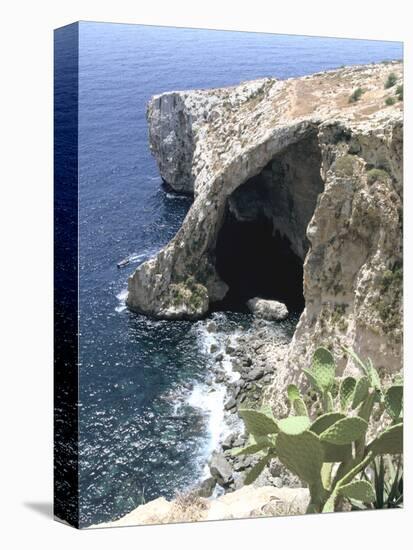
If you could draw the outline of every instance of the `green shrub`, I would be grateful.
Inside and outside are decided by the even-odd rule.
[[[396,262],[392,268],[384,271],[382,278],[379,284],[379,299],[375,304],[377,311],[386,331],[393,331],[401,327],[400,306],[402,301],[403,283],[403,267],[400,263]]]
[[[397,81],[397,77],[395,73],[393,73],[393,72],[389,74],[384,86],[385,88],[386,89],[387,89],[395,85]]]
[[[348,176],[352,176],[353,175],[356,162],[355,158],[351,155],[347,154],[340,157],[335,161],[335,165],[336,171],[341,172],[346,175]]]
[[[271,459],[277,457],[280,462],[309,486],[310,502],[306,512],[328,512],[341,509],[344,499],[359,501],[366,504],[373,503],[376,497],[374,488],[370,481],[361,477],[364,470],[379,456],[386,454],[398,455],[403,452],[403,427],[402,412],[403,386],[399,380],[387,389],[382,388],[378,374],[370,360],[363,362],[352,350],[344,349],[362,369],[363,375],[358,378],[348,377],[340,380],[338,395],[333,397],[333,389],[338,383],[335,373],[336,368],[332,353],[324,348],[318,348],[314,354],[311,369],[302,369],[322,404],[323,414],[317,418],[313,419],[298,388],[293,383],[286,389],[291,408],[288,418],[276,419],[268,409],[255,410],[247,409],[239,410],[249,436],[247,447],[233,450],[234,455],[260,454],[260,460],[247,474],[244,484],[250,484],[257,478]],[[377,421],[385,410],[388,416],[387,426],[381,428],[375,437],[367,441],[368,429],[371,425],[372,413]]]
[[[349,103],[353,103],[358,101],[363,93],[364,93],[364,91],[361,87],[357,87],[350,96],[349,99]]]
[[[386,292],[394,287],[398,290],[398,289],[402,287],[403,279],[403,273],[402,266],[396,263],[392,270],[388,269],[384,272],[382,279],[381,286],[382,291]]]
[[[385,104],[388,106],[394,105],[396,103],[396,99],[393,97],[388,97],[387,99],[386,97]]]
[[[403,85],[398,85],[396,89],[396,94],[399,100],[402,101],[403,101]]]
[[[385,170],[381,169],[373,168],[367,172],[367,183],[370,185],[377,181],[384,182],[388,179],[389,175],[388,174]]]
[[[197,283],[194,277],[190,275],[184,283],[172,284],[170,285],[171,297],[171,302],[176,308],[185,305],[190,306],[191,310],[196,311],[202,309],[203,304],[208,297],[206,288],[201,284]]]

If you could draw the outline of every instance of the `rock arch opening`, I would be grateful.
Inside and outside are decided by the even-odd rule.
[[[216,272],[229,288],[224,300],[213,305],[214,309],[245,310],[248,298],[257,297],[279,300],[287,305],[289,311],[299,313],[303,310],[305,304],[303,292],[303,263],[309,247],[306,230],[316,207],[317,197],[323,189],[323,182],[320,174],[321,156],[316,133],[315,129],[299,142],[291,145],[274,157],[260,173],[244,182],[228,197],[222,222],[216,239],[215,256]]]

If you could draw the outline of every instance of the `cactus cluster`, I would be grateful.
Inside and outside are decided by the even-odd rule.
[[[368,479],[360,479],[360,474],[378,456],[386,454],[398,455],[403,453],[403,422],[402,418],[403,386],[399,380],[387,388],[383,388],[378,374],[371,361],[364,362],[351,350],[345,349],[364,374],[358,378],[347,377],[337,381],[335,362],[331,352],[324,348],[318,348],[314,354],[311,368],[303,371],[321,400],[323,411],[322,415],[313,420],[297,386],[291,384],[287,389],[287,396],[291,406],[290,417],[276,420],[269,407],[258,410],[243,409],[239,411],[249,435],[249,440],[246,447],[232,450],[234,455],[259,454],[259,462],[246,474],[245,483],[250,484],[257,478],[271,459],[276,457],[292,472],[309,486],[310,500],[307,512],[329,512],[340,509],[345,498],[367,504],[375,500],[375,489]],[[374,413],[375,422],[386,412],[388,416],[387,426],[368,441],[368,429]],[[339,382],[339,393],[333,397],[332,390]]]

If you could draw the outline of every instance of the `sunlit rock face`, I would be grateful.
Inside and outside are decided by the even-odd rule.
[[[224,89],[166,93],[152,99],[148,108],[150,145],[164,180],[177,191],[194,194],[194,201],[178,233],[156,257],[141,265],[129,279],[128,307],[158,318],[200,318],[212,308],[242,308],[253,296],[277,300],[301,315],[287,358],[285,378],[296,376],[301,367],[308,363],[314,349],[321,344],[331,346],[339,356],[344,344],[365,357],[370,356],[378,368],[397,371],[401,367],[402,339],[402,171],[403,124],[402,101],[388,107],[384,100],[395,92],[383,86],[389,73],[394,72],[402,84],[402,64],[394,63],[346,68],[291,80],[263,79]],[[364,90],[361,100],[351,104],[347,98],[360,85]],[[347,363],[343,356],[340,365],[343,370]]]

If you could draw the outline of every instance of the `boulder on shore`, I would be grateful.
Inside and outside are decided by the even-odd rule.
[[[207,477],[209,478],[204,479],[199,485],[196,490],[196,494],[200,497],[208,498],[209,497],[213,494],[214,489],[216,485],[216,479],[212,477]]]
[[[222,453],[214,452],[212,455],[209,465],[211,476],[217,480],[220,485],[226,485],[231,481],[233,473],[232,468],[230,464]]]
[[[275,300],[269,300],[256,297],[247,301],[247,305],[250,311],[257,317],[267,320],[281,320],[285,319],[288,315],[288,310],[286,306],[282,303]]]

